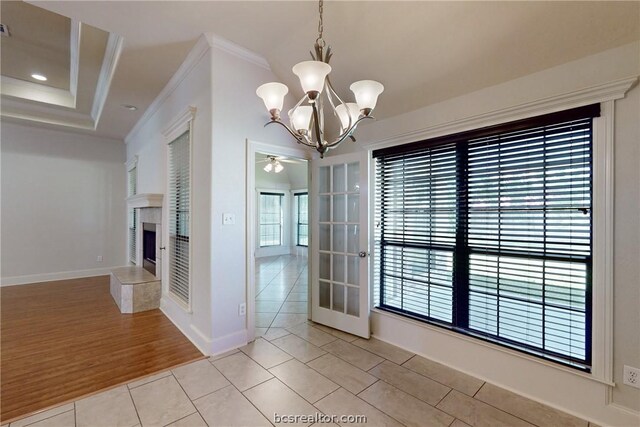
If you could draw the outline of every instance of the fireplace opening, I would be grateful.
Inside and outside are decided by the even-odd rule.
[[[156,224],[150,223],[143,223],[143,268],[155,275],[156,273]]]

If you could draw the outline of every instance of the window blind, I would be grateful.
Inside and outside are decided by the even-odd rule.
[[[595,105],[442,138],[376,151],[376,251],[375,264],[377,289],[374,295],[378,307],[419,319],[588,371],[591,363],[591,191],[592,117],[599,115],[599,106]]]
[[[296,210],[296,236],[297,242],[295,243],[299,246],[308,246],[308,193],[297,193],[294,195]]]
[[[169,291],[188,305],[190,296],[190,189],[190,136],[188,130],[169,144],[169,267]]]
[[[282,245],[283,210],[282,208],[283,193],[274,193],[262,192],[259,194],[260,204],[260,220],[259,224],[260,238],[260,247],[275,246]]]
[[[137,264],[137,209],[131,208],[128,213],[128,226],[129,234],[128,238],[129,248],[129,259],[133,264]],[[137,167],[134,167],[128,171],[128,197],[137,194]]]

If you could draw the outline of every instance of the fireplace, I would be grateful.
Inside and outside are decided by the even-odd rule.
[[[143,261],[142,265],[144,269],[155,275],[156,273],[156,224],[152,223],[146,223],[146,222],[142,224],[143,232]]]

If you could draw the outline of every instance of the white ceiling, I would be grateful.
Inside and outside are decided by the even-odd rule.
[[[347,88],[352,81],[369,78],[381,81],[386,87],[374,115],[379,118],[389,117],[468,92],[493,85],[640,39],[640,2],[414,2],[392,1],[370,2],[329,2],[325,3],[325,39],[334,49],[332,82],[339,93],[347,95]],[[200,34],[209,31],[266,57],[277,77],[299,95],[298,84],[290,69],[295,63],[309,58],[309,52],[317,35],[317,3],[304,1],[284,2],[267,1],[259,2],[235,1],[198,2],[116,1],[35,1],[30,3],[125,37],[124,46],[97,131],[101,135],[122,138],[126,135],[177,69]],[[136,113],[123,109],[121,104],[132,104],[140,107]]]
[[[109,56],[110,47],[118,37],[100,29],[21,1],[5,1],[0,3],[1,22],[9,27],[10,36],[1,38],[1,70],[0,93],[2,97],[1,116],[6,119],[48,126],[65,126],[93,133],[108,91],[108,84],[111,78],[110,67],[114,55]],[[45,75],[48,80],[41,81],[31,78],[33,73]]]
[[[19,1],[2,1],[0,5],[0,14],[3,23],[9,27],[11,36],[1,39],[2,46],[1,53],[2,75],[62,89],[70,90],[70,77],[71,51],[70,46],[71,22],[69,18],[30,5]],[[31,76],[34,72],[46,76],[48,80],[44,82],[36,81]]]

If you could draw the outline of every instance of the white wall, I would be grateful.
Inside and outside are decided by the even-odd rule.
[[[219,48],[214,44],[212,50],[213,112],[212,135],[212,168],[213,172],[212,189],[212,238],[211,242],[213,313],[213,352],[219,352],[246,342],[247,325],[245,317],[238,316],[238,305],[246,302],[246,262],[247,256],[246,213],[246,139],[289,147],[291,142],[284,130],[272,126],[264,128],[269,116],[261,100],[255,94],[256,88],[264,83],[278,80],[269,69],[252,61],[248,61],[228,50]],[[222,226],[222,213],[235,213],[236,225]]]
[[[162,131],[190,106],[197,107],[197,112],[193,124],[192,157],[192,237],[191,281],[192,285],[192,310],[188,313],[169,298],[164,288],[161,307],[173,322],[206,354],[214,354],[245,344],[247,340],[246,316],[238,316],[238,305],[246,302],[246,157],[246,138],[275,143],[284,134],[277,129],[264,131],[263,124],[268,118],[261,101],[255,94],[256,86],[276,79],[268,68],[242,58],[244,51],[224,41],[221,46],[211,35],[200,38],[179,70],[127,138],[127,160],[138,154],[138,193],[166,193],[166,143]],[[222,226],[223,213],[235,214],[235,224]],[[163,214],[166,219],[166,202]]]
[[[8,285],[104,274],[112,267],[126,264],[126,216],[125,203],[126,191],[125,146],[121,141],[16,124],[3,121],[1,131],[2,144],[1,153],[2,206],[1,211],[2,243],[2,285]],[[102,262],[97,261],[98,256],[104,257]]]
[[[372,332],[383,339],[453,366],[467,372],[563,409],[605,424],[620,425],[637,424],[640,407],[640,390],[622,384],[623,364],[640,367],[640,102],[640,87],[635,87],[628,92],[626,98],[616,101],[614,139],[615,152],[614,247],[614,380],[617,385],[612,390],[613,405],[607,405],[608,387],[603,384],[511,355],[469,339],[400,319],[396,316],[373,312],[372,317]],[[393,145],[393,140],[409,142],[420,130],[601,84],[640,74],[640,43],[633,43],[443,102],[392,118],[362,125],[358,132],[358,144],[345,144],[331,154],[336,155],[357,149],[365,150],[378,141]],[[378,102],[384,103],[384,93]]]
[[[168,213],[166,197],[167,175],[167,142],[163,132],[191,107],[197,108],[193,122],[191,151],[192,155],[191,171],[192,179],[191,210],[191,269],[190,274],[191,286],[191,313],[184,309],[168,295],[165,280],[160,307],[180,329],[204,352],[208,352],[212,338],[211,311],[211,236],[210,210],[211,202],[211,79],[211,55],[207,40],[200,40],[192,50],[182,68],[168,85],[171,89],[161,94],[157,103],[127,137],[127,160],[137,155],[138,193],[161,193],[166,195],[163,204],[163,228],[167,227],[166,217]]]

